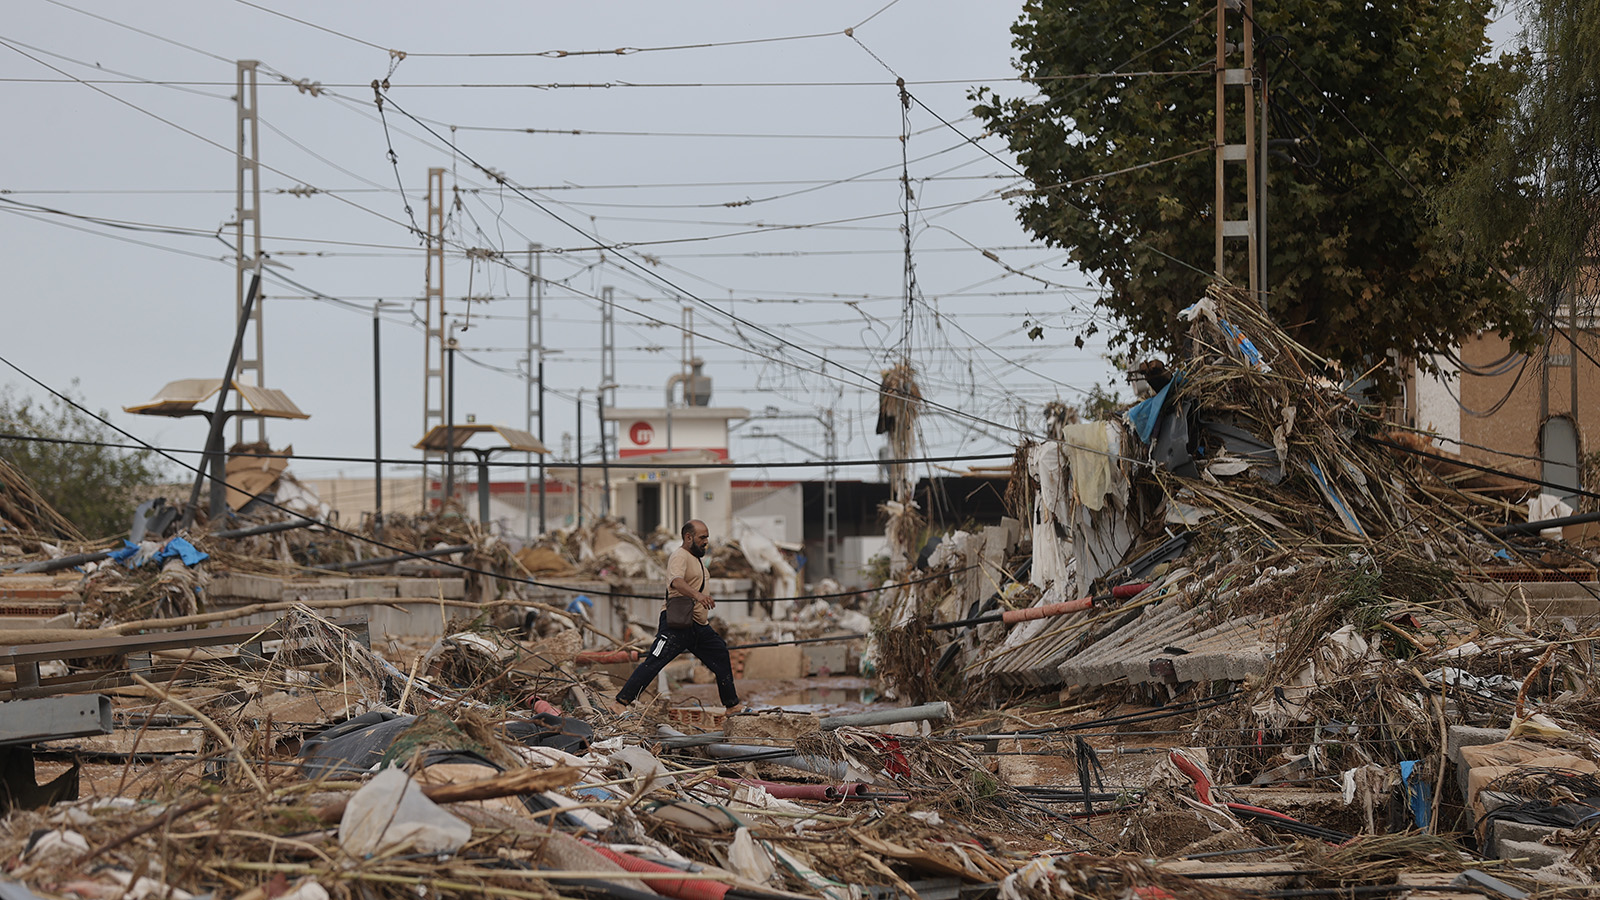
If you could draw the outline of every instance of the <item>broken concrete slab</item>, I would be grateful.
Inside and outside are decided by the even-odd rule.
[[[1501,843],[1507,841],[1538,844],[1562,830],[1556,827],[1498,819],[1491,821],[1485,846],[1487,852],[1494,853]]]
[[[1530,869],[1539,869],[1568,859],[1571,854],[1570,850],[1539,843],[1511,840],[1499,841],[1495,850],[1496,858],[1511,861],[1519,868]]]
[[[1463,798],[1468,796],[1469,770],[1470,766],[1464,763],[1461,757],[1461,750],[1466,747],[1500,743],[1509,739],[1509,729],[1493,728],[1484,728],[1461,725],[1450,725],[1447,730],[1447,756],[1457,768],[1457,776],[1460,793]]]

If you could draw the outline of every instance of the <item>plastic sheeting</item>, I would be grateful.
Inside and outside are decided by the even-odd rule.
[[[765,536],[750,530],[741,537],[740,546],[745,557],[755,571],[764,574],[771,572],[774,577],[772,588],[772,598],[792,598],[798,595],[798,580],[796,570],[785,560],[776,544]]]
[[[1080,502],[1074,505],[1069,518],[1076,565],[1077,594],[1091,594],[1094,582],[1120,565],[1135,540],[1134,528],[1127,512],[1129,483],[1121,451],[1124,439],[1123,427],[1117,422],[1092,423],[1105,431],[1107,453],[1086,454],[1080,451],[1069,451],[1069,463],[1078,466],[1071,470],[1073,493]],[[1101,501],[1097,507],[1091,507],[1089,500],[1093,496]]]
[[[1039,483],[1039,494],[1035,501],[1033,513],[1033,563],[1030,574],[1031,583],[1042,588],[1066,583],[1071,576],[1073,551],[1070,536],[1070,486],[1063,447],[1057,442],[1045,442],[1030,448],[1028,460],[1029,474]]]
[[[381,771],[352,797],[344,812],[339,828],[339,840],[342,848],[354,856],[367,857],[384,851],[409,849],[422,853],[454,853],[471,837],[471,826],[428,799],[417,784],[401,769],[389,768]]]

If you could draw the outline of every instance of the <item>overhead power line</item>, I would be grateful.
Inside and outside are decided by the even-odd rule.
[[[432,564],[508,582],[522,584],[569,593],[641,599],[658,599],[656,594],[642,595],[623,592],[612,592],[542,581],[479,568],[437,557],[430,557]],[[1,355],[0,361],[30,381],[97,422],[137,442],[140,448],[157,453],[182,468],[206,478],[211,478],[209,473],[145,442],[40,380]],[[398,554],[407,558],[423,558],[417,551],[397,546],[328,522],[319,521],[263,497],[257,497],[256,501],[267,507],[316,525],[329,532]],[[872,590],[887,590],[929,581],[949,578],[953,571],[904,582],[880,585]],[[810,595],[811,599],[856,596],[857,591],[834,594]]]
[[[836,184],[838,179],[787,179],[716,182],[696,182],[586,185],[582,184],[521,185],[524,190],[542,193],[563,191],[681,189],[713,187],[738,187]],[[0,195],[64,194],[105,195],[233,195],[233,189],[210,188],[0,188]],[[364,188],[320,188],[295,190],[290,188],[263,188],[264,192],[308,194],[337,193],[394,193],[394,189],[380,186]],[[955,176],[933,176],[916,179],[919,183],[983,180],[1015,180],[1015,175],[1000,173],[981,175]],[[499,185],[487,187],[469,186],[458,188],[461,194],[476,194],[501,190]],[[854,178],[852,183],[899,183],[899,178]]]
[[[173,121],[131,102],[67,72],[5,40],[0,38],[0,45],[93,90],[114,101],[190,136],[233,157],[237,156],[237,151]],[[335,196],[336,200],[368,214],[404,228],[404,223],[348,199]],[[289,174],[271,166],[261,164],[261,168],[294,181],[300,181]]]
[[[762,139],[807,140],[857,140],[898,141],[900,136],[887,134],[766,133],[690,132],[619,131],[571,128],[565,129],[504,126],[487,126],[453,125],[452,130],[462,131],[543,135],[664,138]]]
[[[235,60],[189,45],[165,36],[141,29],[123,22],[71,6],[59,0],[44,0],[56,6],[142,35],[230,65],[235,64]],[[219,82],[216,86],[229,86]]]
[[[391,78],[390,87],[412,89],[496,89],[554,91],[565,90],[672,89],[739,89],[882,88],[896,86],[896,81],[871,80],[865,81],[674,82],[642,82],[622,81],[600,82],[408,82]],[[1182,70],[1087,73],[1057,76],[1018,76],[925,80],[906,80],[908,86],[972,85],[1021,82],[1030,83],[1053,81],[1088,81],[1132,77],[1167,77],[1210,74],[1211,69],[1188,69]],[[54,84],[69,81],[98,85],[141,85],[171,87],[232,87],[234,83],[208,80],[138,80],[123,78],[81,80],[68,76],[63,79],[40,77],[3,77],[0,82]],[[318,84],[321,89],[363,89],[371,86],[363,83],[331,82]],[[300,87],[294,83],[266,82],[261,87]]]
[[[748,468],[815,468],[825,462],[819,455],[818,460],[773,462],[631,462],[624,459],[608,461],[610,468],[652,470],[691,470],[713,468],[743,469]],[[0,439],[36,443],[83,446],[151,452],[162,454],[204,455],[204,450],[155,446],[137,439],[138,443],[120,443],[0,432]],[[842,467],[876,467],[888,464],[906,464],[983,461],[1013,459],[1014,453],[998,453],[916,457],[904,459],[867,459],[826,461],[830,465]],[[316,455],[296,453],[290,459],[311,462],[331,462],[372,465],[377,464],[419,467],[434,462],[420,458],[380,458],[369,456]],[[481,464],[493,468],[523,469],[535,464],[519,461],[489,460]],[[229,457],[272,459],[282,458],[282,454],[248,451],[229,451]],[[546,465],[563,465],[560,460]]]
[[[744,328],[750,329],[815,359],[825,369],[829,364],[856,377],[860,382],[843,382],[859,389],[874,390],[875,379],[858,370],[843,366],[808,348],[780,336],[763,326],[745,319],[702,298],[665,277],[648,265],[640,262],[624,251],[628,247],[653,242],[637,242],[621,245],[596,241],[595,249],[608,251],[651,281],[657,282]],[[404,108],[395,103],[388,92],[380,94],[383,101],[430,133],[434,138],[450,148],[471,165],[494,178],[492,171],[426,124],[418,120]],[[1006,431],[1031,436],[1027,430],[985,419],[924,398],[923,403],[928,407]],[[596,240],[589,232],[552,211],[544,204],[517,190],[526,200],[566,227],[591,240]]]

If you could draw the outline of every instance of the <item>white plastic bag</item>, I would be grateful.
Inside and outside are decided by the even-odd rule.
[[[471,826],[428,799],[417,784],[400,768],[388,768],[381,771],[351,798],[340,820],[339,835],[340,845],[353,856],[366,857],[391,850],[409,850],[421,853],[454,853],[471,837]]]

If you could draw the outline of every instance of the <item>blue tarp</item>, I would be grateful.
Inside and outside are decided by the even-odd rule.
[[[1428,830],[1431,814],[1429,798],[1431,791],[1430,786],[1423,783],[1420,777],[1413,778],[1416,760],[1400,761],[1400,769],[1414,823],[1417,828],[1425,832]]]
[[[1136,434],[1142,443],[1149,443],[1159,421],[1167,398],[1183,381],[1183,374],[1180,372],[1175,374],[1171,381],[1155,394],[1132,407],[1125,413],[1125,418],[1135,429]]]
[[[173,558],[179,558],[187,566],[192,566],[208,558],[208,554],[200,551],[183,537],[173,537],[152,553],[144,546],[124,539],[124,547],[110,553],[108,558],[121,562],[129,568],[136,568],[150,562],[162,563]]]

